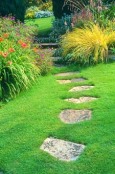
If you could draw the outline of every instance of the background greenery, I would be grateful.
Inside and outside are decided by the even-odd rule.
[[[49,34],[52,30],[52,25],[54,18],[55,17],[50,17],[48,18],[34,19],[25,20],[26,25],[31,26],[37,26],[38,30],[38,38],[40,36],[44,36]]]

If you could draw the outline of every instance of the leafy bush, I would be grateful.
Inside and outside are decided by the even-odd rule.
[[[96,6],[96,3],[94,7],[90,7],[90,10],[93,16],[93,21],[94,21],[100,25],[101,26],[107,27],[109,22],[110,21],[114,21],[115,17],[115,4],[111,3],[108,5],[104,5],[102,2],[99,6],[98,3]]]
[[[100,24],[100,26],[106,26],[104,27],[108,26],[108,24],[110,20],[114,20],[115,18],[115,5],[114,1],[113,3],[108,2],[110,3],[107,5],[104,4],[102,0],[98,1],[90,1],[90,3],[81,0],[79,3],[75,0],[74,1],[70,0],[68,0],[64,2],[69,4],[67,5],[72,7],[70,8],[72,8],[74,13],[73,12],[72,23],[74,27],[78,27],[79,28],[84,27],[87,22],[92,21],[92,22]]]
[[[38,49],[37,53],[38,51],[38,57],[36,59],[36,64],[40,69],[40,71],[42,75],[46,75],[52,68],[52,58],[51,60],[52,53],[52,49],[46,49],[48,50],[43,49],[45,50],[39,49]]]
[[[35,6],[33,6],[29,7],[26,11],[25,18],[28,19],[34,19],[36,14],[39,10],[39,8]]]
[[[25,18],[28,19],[40,18],[44,18],[48,17],[53,16],[53,13],[51,11],[45,10],[43,11],[42,9],[42,11],[38,8],[40,7],[32,6],[26,10],[26,13]]]
[[[46,1],[48,2],[43,3],[43,1],[39,3],[39,10],[45,11],[50,10],[48,11],[52,11],[52,1],[50,0]]]
[[[2,99],[11,98],[15,97],[17,93],[19,93],[21,90],[26,89],[36,80],[40,71],[38,67],[35,64],[35,59],[37,55],[38,54],[33,51],[32,44],[32,36],[34,31],[35,33],[35,28],[25,26],[25,25],[18,22],[18,24],[15,23],[14,20],[10,20],[13,18],[0,18],[0,83],[1,87]]]
[[[52,31],[50,35],[51,38],[56,38],[57,39],[62,35],[69,31],[71,31],[73,26],[72,23],[72,14],[71,16],[70,15],[62,17],[62,19],[55,19],[53,23],[53,26]]]
[[[63,56],[67,57],[77,62],[86,62],[84,63],[92,62],[96,63],[101,62],[107,62],[108,58],[108,49],[110,48],[111,44],[115,43],[115,30],[109,29],[103,29],[98,26],[98,25],[93,24],[89,26],[84,28],[85,29],[74,29],[76,30],[63,36],[61,44],[63,49]]]
[[[46,18],[54,15],[53,14],[53,13],[49,11],[39,11],[35,13],[35,17],[38,18]]]

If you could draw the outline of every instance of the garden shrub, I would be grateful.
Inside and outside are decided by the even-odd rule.
[[[55,19],[53,22],[53,26],[52,31],[50,35],[50,38],[54,38],[59,39],[59,37],[69,31],[72,31],[72,26],[73,28],[72,21],[72,15],[67,15],[69,16],[65,15],[67,16],[62,17],[62,19]]]
[[[48,17],[53,16],[53,12],[46,10],[40,10],[39,7],[33,6],[29,7],[26,11],[25,18],[28,19],[40,18],[44,18]]]
[[[107,62],[108,58],[108,49],[109,49],[111,45],[115,43],[115,30],[113,30],[110,28],[102,28],[95,24],[90,24],[90,25],[82,29],[77,28],[72,32],[68,33],[62,37],[62,40],[61,45],[63,49],[63,56],[76,62],[94,63],[103,62]]]
[[[47,0],[44,4],[43,1],[39,3],[39,10],[45,11],[49,10],[47,11],[52,11],[52,1],[51,0]]]
[[[36,59],[36,64],[40,69],[41,75],[45,75],[49,73],[52,68],[52,58],[51,60],[52,53],[52,49],[42,50],[43,49],[38,49],[37,53],[38,51],[38,57]]]
[[[93,19],[94,22],[97,23],[101,26],[107,27],[109,22],[112,21],[114,21],[115,17],[115,4],[111,3],[107,5],[102,3],[101,5],[96,5],[96,3],[94,7],[90,7],[90,12],[92,13]]]
[[[18,93],[24,89],[26,89],[35,81],[38,76],[40,72],[39,68],[36,65],[35,59],[37,56],[37,54],[32,47],[32,37],[35,30],[33,27],[28,27],[21,23],[20,22],[16,23],[15,24],[14,19],[15,18],[12,17],[8,18],[0,18],[0,81],[1,87],[2,99],[11,98],[15,97],[17,93]]]
[[[26,11],[25,18],[28,19],[34,19],[36,14],[39,10],[39,8],[35,6],[33,6],[29,7]]]
[[[72,10],[73,8],[73,14],[72,23],[74,27],[78,27],[79,28],[84,27],[87,22],[92,21],[92,22],[100,24],[100,26],[108,26],[109,21],[115,19],[115,2],[111,1],[110,0],[108,4],[103,3],[103,1],[102,0],[98,1],[90,1],[90,3],[87,2],[82,0],[83,1],[79,1],[79,3],[75,0],[74,1],[70,0],[65,0],[65,4],[68,4],[68,7],[69,5]]]
[[[53,16],[53,13],[49,11],[39,11],[35,13],[35,18],[45,18]]]

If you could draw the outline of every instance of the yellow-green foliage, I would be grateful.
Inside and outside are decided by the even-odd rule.
[[[27,19],[31,19],[35,18],[36,11],[37,13],[39,10],[39,8],[35,6],[32,6],[26,10],[25,18]]]
[[[68,56],[66,55],[71,54],[73,59],[87,62],[92,59],[94,62],[98,62],[103,61],[101,62],[107,61],[108,57],[108,50],[111,44],[115,43],[115,30],[110,29],[103,29],[98,26],[98,25],[93,24],[89,26],[82,29],[76,29],[72,32],[68,33],[67,34],[63,36],[61,44],[63,49],[63,56]]]
[[[47,10],[52,11],[52,3],[53,2],[49,1],[46,3],[41,3],[39,6],[39,10],[44,10],[42,11]]]

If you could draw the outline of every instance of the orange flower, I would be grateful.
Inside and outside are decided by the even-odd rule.
[[[15,50],[14,48],[9,48],[9,52],[11,53],[16,51]]]
[[[27,44],[23,42],[21,45],[23,48],[27,48],[29,46]]]
[[[7,61],[8,65],[12,65],[12,61],[8,61],[8,63]]]
[[[38,49],[37,48],[33,48],[33,50],[36,54],[38,51]]]
[[[8,33],[4,33],[3,36],[4,38],[8,38],[9,36],[9,34]]]
[[[21,40],[19,40],[18,43],[21,44],[24,42]]]
[[[3,51],[1,54],[5,59],[8,55],[8,53],[6,52],[3,53]]]
[[[4,39],[0,37],[0,41],[1,43]]]

